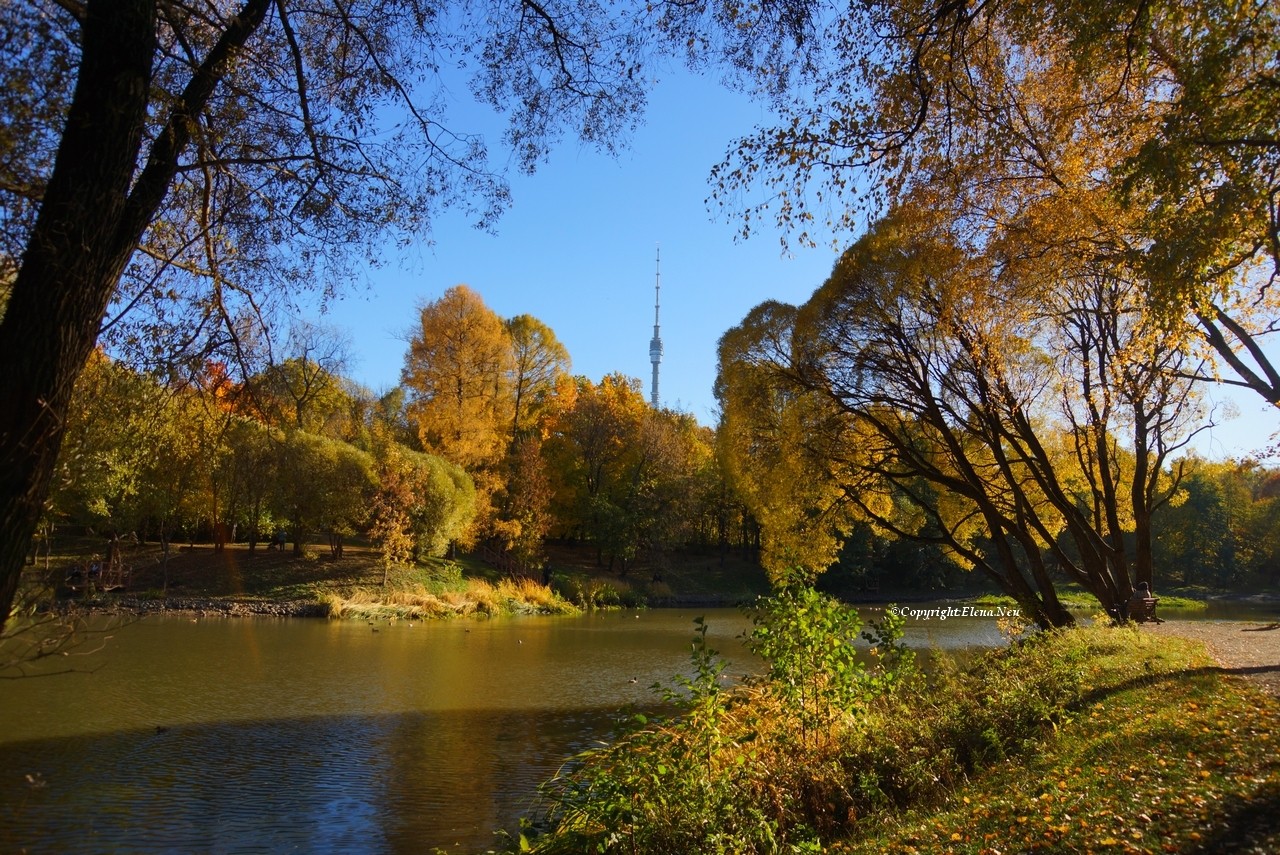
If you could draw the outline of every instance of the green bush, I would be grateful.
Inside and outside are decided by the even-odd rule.
[[[643,593],[636,591],[625,585],[619,587],[607,581],[584,576],[572,576],[561,573],[554,573],[551,578],[550,587],[558,595],[583,610],[591,610],[644,607],[645,599]]]
[[[423,574],[426,580],[446,588],[461,586],[463,582],[463,571],[461,566],[455,562],[448,561],[432,562],[426,565]]]

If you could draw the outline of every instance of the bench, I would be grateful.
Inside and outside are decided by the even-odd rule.
[[[1163,620],[1156,616],[1156,606],[1159,598],[1131,599],[1129,603],[1129,611],[1128,616],[1130,620],[1139,623],[1152,622],[1162,624]]]

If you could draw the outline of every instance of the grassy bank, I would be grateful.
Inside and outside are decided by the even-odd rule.
[[[1188,594],[1178,593],[1162,593],[1158,595],[1159,609],[1204,610],[1209,606],[1205,590]],[[1075,585],[1066,585],[1057,590],[1059,600],[1069,609],[1075,611],[1101,611],[1097,597]],[[1018,604],[1013,598],[999,594],[987,594],[972,598],[971,602],[977,605],[1014,607]]]
[[[472,615],[523,614],[565,614],[577,612],[578,608],[547,587],[527,579],[501,579],[495,584],[478,578],[453,584],[436,582],[431,584],[418,583],[390,590],[382,588],[358,588],[324,593],[320,597],[331,618],[396,619],[429,619]]]
[[[47,574],[37,567],[27,573],[29,591],[58,591],[68,605],[80,603],[96,608],[111,608],[115,602],[138,608],[197,608],[216,611],[235,605],[234,613],[276,613],[273,606],[314,604],[315,608],[293,609],[289,613],[327,614],[335,618],[425,618],[478,614],[557,614],[575,611],[575,606],[548,587],[526,579],[511,579],[492,566],[470,559],[432,559],[410,566],[395,567],[385,574],[378,553],[366,547],[349,546],[340,559],[308,549],[298,556],[291,551],[249,550],[242,544],[232,544],[219,551],[204,545],[175,550],[165,559],[155,545],[134,548],[127,553],[127,584],[121,592],[106,594],[90,589],[69,590],[64,581],[65,567],[88,559],[74,553],[52,562]]]
[[[351,618],[400,617],[420,619],[472,614],[533,613],[668,605],[727,606],[752,600],[769,589],[767,578],[750,552],[739,550],[691,549],[665,558],[661,565],[612,562],[588,544],[549,543],[545,586],[465,553],[449,559],[429,559],[411,566],[393,568],[384,580],[380,555],[365,542],[349,543],[340,558],[331,555],[326,545],[310,543],[297,555],[291,546],[282,552],[235,542],[218,551],[210,544],[175,545],[166,558],[157,544],[128,545],[123,552],[124,574],[105,574],[93,588],[82,585],[88,574],[81,572],[73,589],[68,583],[71,571],[101,561],[107,546],[100,536],[62,537],[54,554],[24,572],[24,591],[45,602],[53,591],[70,606],[80,603],[108,609],[113,602],[140,602],[147,608],[191,608],[190,603],[212,601],[214,610],[270,614],[327,614]],[[115,596],[102,596],[103,582],[124,582]]]
[[[697,675],[685,688],[685,718],[660,725],[638,718],[615,745],[583,756],[545,790],[549,801],[522,845],[538,853],[847,852],[851,853],[1198,852],[1280,850],[1280,766],[1272,733],[1280,717],[1280,703],[1216,669],[1198,645],[1126,628],[1089,627],[1044,634],[986,657],[968,671],[944,668],[926,680],[894,659],[892,638],[882,638],[883,667],[844,670],[838,665],[796,669],[798,661],[822,655],[825,618],[811,620],[770,680],[733,692],[718,689],[709,661],[695,662]]]
[[[1092,645],[1097,653],[1085,667],[1078,697],[1040,740],[1022,755],[997,764],[926,804],[878,816],[828,851],[843,853],[941,853],[1080,852],[1208,853],[1280,851],[1280,748],[1274,734],[1280,719],[1280,703],[1214,666],[1199,645],[1125,630],[1075,630],[1074,634],[1118,634],[1121,645]]]

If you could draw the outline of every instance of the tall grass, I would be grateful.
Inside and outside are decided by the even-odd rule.
[[[327,607],[329,617],[369,619],[424,619],[463,616],[478,613],[490,615],[523,613],[554,614],[572,613],[576,609],[548,588],[528,579],[504,579],[495,584],[473,578],[464,582],[460,580],[429,584],[416,583],[393,589],[355,588],[340,593],[328,592],[321,595],[321,600]]]
[[[661,582],[638,588],[623,579],[606,580],[579,574],[557,574],[552,577],[551,587],[557,595],[586,611],[645,607],[651,598],[659,599],[671,596],[670,588]]]

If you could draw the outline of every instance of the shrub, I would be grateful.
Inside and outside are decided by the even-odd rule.
[[[612,609],[623,607],[637,607],[644,604],[643,595],[633,591],[630,587],[624,584],[620,587],[608,581],[582,576],[571,576],[560,572],[552,575],[550,588],[559,596],[583,610]]]
[[[727,691],[720,686],[724,663],[706,643],[707,626],[699,617],[691,651],[693,677],[677,677],[675,687],[660,689],[663,699],[678,710],[678,717],[662,723],[640,715],[629,719],[612,745],[579,756],[544,788],[547,809],[539,827],[547,831],[533,846],[539,852],[615,851],[669,853],[804,851],[817,845],[820,833],[839,827],[857,811],[841,761],[842,733],[854,711],[894,684],[883,663],[867,669],[853,647],[861,627],[856,613],[809,589],[794,589],[756,603],[750,646],[770,663],[767,677],[738,691]],[[899,624],[875,628],[874,637],[895,651],[901,636]],[[905,670],[911,666],[906,654],[883,660]]]

